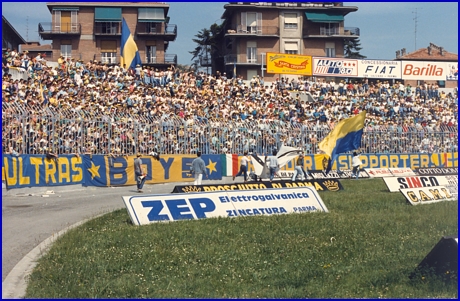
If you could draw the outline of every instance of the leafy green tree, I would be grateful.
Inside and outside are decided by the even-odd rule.
[[[359,39],[345,39],[344,42],[344,57],[346,58],[363,59],[367,57],[362,55],[361,56],[360,52],[362,49]]]
[[[215,63],[217,59],[221,56],[221,51],[222,37],[221,33],[223,28],[223,24],[219,25],[215,23],[210,26],[210,29],[204,28],[198,32],[195,36],[197,38],[191,39],[197,44],[194,50],[189,52],[192,56],[192,61],[197,58],[201,58],[200,65],[203,64],[207,68],[211,65],[213,73],[216,68]]]

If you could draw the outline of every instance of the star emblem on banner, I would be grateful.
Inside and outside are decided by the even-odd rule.
[[[99,177],[100,178],[99,170],[100,166],[96,166],[93,161],[92,163],[91,161],[91,168],[86,169],[91,173],[92,177],[93,180],[95,177]]]
[[[216,166],[217,162],[212,162],[210,158],[209,160],[209,164],[205,167],[209,169],[209,174],[212,174],[213,171],[217,172]]]

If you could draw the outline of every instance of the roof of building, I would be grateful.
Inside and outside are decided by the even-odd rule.
[[[37,52],[43,51],[44,52],[51,52],[52,50],[52,46],[51,44],[39,45],[32,45],[22,44],[21,46],[21,50],[23,51],[25,50]]]
[[[22,42],[21,44],[27,43],[26,42],[22,37],[11,24],[2,14],[2,21],[5,22],[6,25],[11,28],[11,29],[17,36]]]
[[[164,7],[167,15],[169,8],[169,4],[162,2],[47,2],[46,4],[49,10],[52,11],[52,8],[57,6],[64,7],[135,7],[139,8],[158,7]]]
[[[449,61],[458,61],[458,54],[452,53],[447,51],[442,47],[436,45],[432,43],[427,47],[421,48],[413,52],[397,57],[397,60],[420,60]],[[431,48],[430,54],[428,48]],[[444,54],[441,54],[441,50],[442,52]]]

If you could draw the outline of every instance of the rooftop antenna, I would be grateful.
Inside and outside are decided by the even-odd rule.
[[[414,33],[415,37],[415,47],[414,51],[418,50],[417,49],[417,31],[418,15],[418,9],[422,9],[424,8],[416,7],[415,10],[415,12],[414,11],[411,13],[415,13],[415,18],[414,16],[413,20],[415,21],[415,29]]]
[[[28,36],[28,29],[29,31],[28,24],[28,20],[29,16],[27,16],[26,23],[26,42],[28,42],[29,41]]]

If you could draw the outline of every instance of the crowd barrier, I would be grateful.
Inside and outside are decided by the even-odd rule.
[[[260,154],[270,153],[282,144],[303,149],[307,153],[319,153],[318,145],[331,131],[332,125],[318,121],[307,124],[277,120],[220,120],[212,118],[183,119],[175,115],[153,116],[137,114],[110,113],[106,111],[80,110],[73,108],[36,107],[29,105],[2,102],[2,143],[4,154],[11,148],[20,154],[46,154],[48,150],[58,154],[88,153],[101,154],[133,155],[137,153],[147,154],[154,150],[164,154],[191,154],[199,150],[206,154],[219,154],[226,153],[241,154],[246,150]],[[433,129],[406,125],[400,128],[381,125],[365,126],[362,141],[362,148],[365,153],[428,153],[457,152],[458,131],[456,127],[440,126],[435,132]]]
[[[85,155],[61,155],[56,160],[48,158],[44,155],[16,155],[2,154],[2,179],[6,184],[8,188],[72,185],[95,186],[112,186],[135,185],[134,166],[135,156]],[[424,154],[420,153],[404,154],[362,154],[361,158],[363,162],[362,168],[409,168],[413,169],[435,167],[458,167],[458,152],[452,153],[442,153]],[[185,155],[167,154],[161,156],[159,161],[148,155],[141,157],[148,174],[146,183],[150,184],[174,182],[189,182],[194,181],[190,172],[191,161],[197,156],[193,155]],[[241,156],[228,154],[216,155],[202,154],[210,180],[219,180],[223,177],[235,175],[239,168]],[[305,167],[309,170],[325,170],[327,162],[327,155],[306,155],[304,161]],[[347,170],[351,169],[352,154],[344,154],[339,156],[337,161],[333,164],[333,169]],[[281,170],[290,171],[294,170],[294,159],[285,165]],[[249,172],[255,171],[251,162],[248,167]]]

